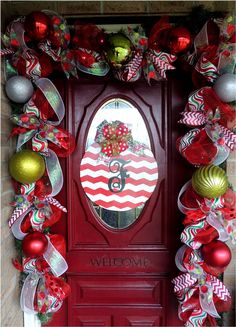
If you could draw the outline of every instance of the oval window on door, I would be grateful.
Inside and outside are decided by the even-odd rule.
[[[105,120],[109,122],[116,121],[116,120],[121,121],[132,131],[132,136],[134,140],[139,142],[145,145],[150,149],[150,140],[146,126],[144,121],[142,117],[137,108],[136,108],[128,101],[121,98],[113,98],[104,103],[98,110],[94,117],[89,129],[87,139],[86,146],[86,150],[93,144],[96,136],[97,131],[97,127]],[[104,223],[110,227],[118,229],[122,229],[128,227],[137,220],[143,209],[145,204],[143,204],[135,208],[129,210],[123,211],[109,210],[102,207],[91,201],[91,205],[92,205],[97,215]]]

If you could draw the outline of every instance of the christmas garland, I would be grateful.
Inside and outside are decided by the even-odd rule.
[[[206,19],[194,37],[185,27],[173,26],[166,17],[161,18],[153,27],[148,38],[141,27],[134,30],[128,27],[118,33],[108,34],[93,24],[75,25],[74,32],[70,31],[65,20],[55,12],[46,11],[34,12],[25,17],[21,17],[11,22],[2,38],[5,48],[0,51],[5,60],[6,94],[11,101],[13,112],[11,119],[15,125],[10,136],[18,136],[16,152],[9,161],[9,171],[15,181],[14,185],[16,194],[13,202],[14,210],[8,224],[22,253],[21,260],[14,260],[15,267],[22,272],[21,309],[26,312],[37,313],[42,322],[46,322],[49,317],[60,308],[65,298],[69,295],[70,289],[63,276],[67,269],[65,240],[62,236],[50,233],[50,227],[58,221],[66,210],[55,198],[63,186],[63,176],[58,157],[68,157],[75,149],[75,141],[72,135],[59,126],[64,117],[65,111],[64,104],[54,84],[48,78],[54,70],[62,70],[68,77],[78,77],[78,71],[98,76],[105,76],[110,70],[116,79],[126,82],[134,82],[143,75],[150,85],[152,79],[158,80],[167,79],[166,71],[175,69],[175,62],[180,63],[183,70],[191,71],[195,91],[191,93],[179,122],[193,129],[177,140],[177,149],[188,162],[198,168],[189,182],[181,189],[178,199],[179,210],[186,216],[183,221],[184,229],[181,235],[181,240],[184,244],[176,253],[176,265],[182,273],[173,279],[174,287],[179,303],[179,316],[186,326],[215,326],[219,313],[230,310],[231,298],[229,292],[219,278],[231,260],[231,251],[225,243],[229,238],[236,244],[236,230],[235,193],[230,189],[225,171],[218,166],[226,161],[236,142],[236,136],[233,131],[235,96],[235,68],[236,62],[235,33],[235,17],[228,15],[221,19]],[[95,138],[101,147],[103,155],[114,156],[125,150],[128,145],[134,145],[130,131],[120,122],[104,122]],[[113,133],[119,132],[120,127],[122,134],[112,138]]]

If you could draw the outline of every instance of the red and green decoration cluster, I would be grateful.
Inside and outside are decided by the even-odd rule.
[[[15,125],[10,136],[18,136],[16,152],[10,160],[9,167],[10,174],[15,181],[14,211],[9,221],[9,226],[22,249],[23,255],[20,262],[14,261],[15,266],[25,274],[21,297],[21,306],[24,311],[46,315],[51,314],[59,309],[69,292],[69,286],[62,276],[68,268],[65,259],[65,241],[61,235],[51,234],[48,228],[57,222],[66,210],[55,197],[60,191],[63,185],[63,176],[58,157],[67,157],[73,152],[75,145],[74,137],[60,127],[65,113],[64,105],[59,93],[49,78],[54,71],[63,71],[68,78],[78,78],[78,72],[99,76],[104,76],[110,72],[117,79],[124,82],[134,82],[143,76],[150,85],[152,80],[160,80],[167,79],[167,71],[177,67],[191,74],[193,85],[193,91],[190,95],[179,122],[191,128],[186,134],[177,140],[177,149],[188,162],[196,167],[192,180],[183,187],[178,198],[178,206],[185,216],[183,221],[184,229],[181,235],[181,240],[184,244],[176,254],[176,264],[182,273],[172,281],[179,301],[179,316],[186,326],[215,326],[220,312],[230,310],[231,296],[219,278],[231,260],[231,251],[225,243],[229,239],[236,244],[236,231],[235,194],[229,185],[225,171],[218,166],[225,162],[230,152],[234,149],[236,138],[234,131],[235,117],[236,83],[235,68],[236,64],[235,29],[236,19],[233,15],[205,20],[193,35],[188,28],[171,24],[166,16],[158,20],[147,37],[143,28],[125,28],[118,33],[108,34],[95,25],[77,23],[71,31],[64,18],[52,11],[45,10],[30,13],[11,22],[2,38],[4,46],[0,53],[5,58],[6,93],[13,107],[19,107],[10,118]],[[99,139],[104,153],[113,155],[118,153],[132,141],[130,133],[124,126],[107,126],[102,129],[104,139]],[[123,135],[113,135],[114,131]]]

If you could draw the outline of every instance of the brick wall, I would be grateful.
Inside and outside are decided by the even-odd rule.
[[[8,140],[9,133],[11,129],[11,125],[9,118],[11,112],[11,108],[5,95],[4,90],[4,84],[3,75],[2,73],[1,90],[1,164],[1,326],[17,327],[23,325],[23,315],[19,308],[19,290],[18,286],[19,280],[19,274],[13,266],[10,260],[16,256],[16,251],[14,245],[14,240],[8,226],[8,220],[13,209],[8,205],[13,199],[14,192],[12,188],[11,179],[8,173],[8,163],[9,159],[15,150],[15,142],[12,140]]]
[[[162,14],[179,15],[186,14],[191,11],[192,6],[196,4],[203,4],[208,10],[217,11],[225,11],[234,10],[235,6],[235,1],[180,1],[175,0],[171,1],[2,1],[3,10],[6,2],[8,13],[12,16],[17,15],[27,14],[34,10],[49,9],[54,10],[66,16],[74,16],[119,15],[123,15],[138,14],[142,15],[147,14]]]
[[[161,15],[165,14],[174,15],[179,15],[188,14],[191,10],[192,6],[196,4],[202,4],[209,10],[226,12],[235,10],[235,1],[181,1],[174,0],[170,1],[1,1],[2,11],[1,10],[2,21],[2,30],[4,30],[7,23],[11,21],[14,16],[25,15],[36,10],[48,9],[53,10],[67,17],[80,16],[91,16],[138,15],[146,16],[151,15]],[[8,205],[12,200],[13,192],[7,168],[9,158],[14,151],[14,142],[7,140],[11,128],[9,118],[11,109],[6,99],[4,92],[2,90],[1,101],[1,123],[2,127],[1,132],[1,164],[2,168],[1,177],[1,200],[2,204],[1,213],[1,234],[2,238],[1,243],[2,265],[1,277],[2,287],[2,297],[1,326],[18,327],[23,326],[23,316],[19,307],[18,280],[20,274],[12,267],[11,260],[15,255],[13,240],[8,228],[7,222],[12,210]],[[236,269],[235,265],[236,259],[235,251],[230,265],[224,275],[224,280],[234,298],[235,290],[235,273]],[[228,174],[231,181],[236,189],[236,155],[231,155],[228,164]],[[235,326],[234,309],[229,313],[224,315],[224,326]]]

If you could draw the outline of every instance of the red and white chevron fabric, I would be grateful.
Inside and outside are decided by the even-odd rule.
[[[31,206],[31,204],[30,204],[26,207],[16,207],[13,212],[10,219],[9,218],[8,224],[10,228],[11,228],[15,221],[28,210]]]
[[[122,152],[119,156],[113,157],[105,157],[101,155],[101,148],[96,142],[87,149],[81,162],[80,171],[80,179],[85,192],[91,201],[104,208],[110,210],[125,211],[140,206],[148,200],[152,194],[157,184],[158,172],[157,163],[151,151],[147,149],[144,150],[144,155],[138,155],[128,150]]]
[[[200,112],[182,112],[181,115],[182,115],[182,119],[179,120],[179,123],[181,123],[185,124],[189,126],[199,126],[205,124],[207,122],[207,118],[206,115]]]
[[[133,59],[126,65],[125,70],[126,71],[128,71],[127,77],[127,81],[130,81],[137,73],[140,68],[142,63],[143,57],[142,53],[138,51],[135,55]]]
[[[193,285],[197,282],[197,278],[193,277],[188,273],[184,273],[186,274],[182,274],[173,279],[172,282],[173,282],[175,286],[174,287],[174,292],[177,292],[182,290]]]
[[[226,301],[230,296],[230,294],[228,290],[225,286],[217,277],[210,275],[210,283],[213,289],[213,291],[217,296],[218,297],[222,300]]]
[[[1,57],[6,56],[12,54],[14,54],[14,51],[10,49],[0,49],[0,55]]]
[[[60,209],[64,212],[67,212],[67,209],[63,206],[61,205],[59,201],[52,197],[45,197],[45,200],[49,203],[55,206]]]
[[[219,125],[221,133],[222,133],[225,141],[225,144],[232,150],[233,150],[236,143],[236,134],[235,134],[232,132],[227,128],[221,125]]]

